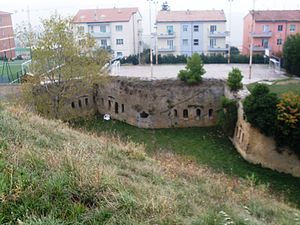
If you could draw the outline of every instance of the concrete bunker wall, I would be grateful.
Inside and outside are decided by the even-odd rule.
[[[217,120],[217,112],[220,108],[220,99],[224,94],[224,81],[213,79],[205,79],[198,85],[189,86],[180,81],[171,79],[169,80],[157,80],[151,81],[132,78],[112,77],[109,82],[99,86],[97,93],[96,99],[98,110],[101,114],[109,113],[115,119],[120,120],[132,125],[143,128],[157,128],[180,127],[197,127],[211,126],[215,125]]]

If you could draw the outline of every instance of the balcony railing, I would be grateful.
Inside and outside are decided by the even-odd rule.
[[[263,52],[267,49],[271,50],[269,49],[271,48],[267,48],[262,46],[253,46],[253,51],[256,52],[262,52],[263,50]]]
[[[228,51],[229,48],[227,47],[218,47],[214,46],[216,47],[209,46],[208,49],[208,51],[215,52],[223,52]]]
[[[109,32],[90,32],[91,35],[95,38],[107,38],[111,37],[111,33]]]
[[[166,48],[159,48],[158,51],[161,52],[172,52],[176,51],[176,47],[174,46],[170,46]]]
[[[272,37],[272,32],[270,31],[268,32],[256,33],[252,33],[253,38],[261,38],[270,37],[268,38]]]
[[[176,36],[175,32],[170,32],[168,33],[159,33],[158,32],[157,37],[161,39],[166,38],[175,38]]]
[[[229,35],[229,32],[228,31],[222,32],[211,32],[209,31],[208,35],[209,37],[213,37],[218,38],[216,37],[224,38]]]

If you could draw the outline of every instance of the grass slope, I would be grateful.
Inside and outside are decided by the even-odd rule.
[[[212,172],[207,166],[199,166],[191,161],[167,152],[154,153],[150,159],[145,152],[145,146],[128,141],[125,142],[116,137],[90,134],[72,129],[57,121],[51,121],[44,119],[18,108],[7,107],[0,110],[0,224],[110,224],[201,224],[205,225],[216,224],[284,224],[288,225],[299,223],[300,211],[286,204],[283,199],[270,194],[267,186],[254,184],[253,180],[244,180],[228,176],[222,173]]]
[[[257,183],[268,185],[278,195],[284,195],[290,201],[294,203],[300,208],[300,179],[281,173],[280,173],[246,162],[235,149],[230,141],[217,127],[203,128],[160,129],[154,130],[144,129],[140,129],[118,121],[105,121],[101,118],[94,118],[89,120],[80,120],[75,123],[75,127],[101,134],[114,134],[124,140],[130,140],[145,145],[147,153],[154,154],[158,152],[170,151],[180,155],[189,160],[192,160],[199,165],[206,165],[218,172],[226,173],[227,175],[240,177],[253,180]]]

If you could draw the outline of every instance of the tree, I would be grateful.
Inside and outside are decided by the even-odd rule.
[[[163,3],[161,7],[161,11],[170,11],[170,7],[167,1],[163,2]]]
[[[276,94],[270,92],[269,88],[264,84],[257,84],[253,89],[250,95],[246,97],[243,104],[246,117],[248,122],[250,122],[252,126],[257,128],[261,130],[261,132],[269,136],[274,134],[276,126],[277,116],[276,110],[276,106],[278,102],[278,98]]]
[[[241,81],[242,81],[243,77],[241,71],[237,68],[233,68],[231,72],[228,75],[228,79],[227,83],[231,91],[237,91],[243,87],[243,85]]]
[[[277,127],[276,140],[279,145],[287,145],[299,155],[300,155],[300,126],[300,96],[293,93],[294,92],[290,92],[282,95],[278,104],[277,105],[278,120]]]
[[[239,49],[237,47],[231,46],[230,49],[230,54],[233,55],[239,55],[240,53]]]
[[[94,85],[101,81],[101,78],[106,74],[102,67],[109,61],[109,54],[104,50],[97,47],[95,40],[88,35],[77,33],[73,27],[70,19],[65,19],[58,15],[54,15],[47,19],[42,21],[43,27],[43,31],[38,39],[37,43],[33,51],[32,66],[34,77],[32,84],[33,91],[37,96],[33,98],[37,104],[38,109],[43,112],[51,110],[55,118],[59,118],[63,113],[63,107],[69,99],[75,95],[80,94],[92,89]],[[41,81],[43,85],[40,87]]]
[[[190,85],[199,83],[202,79],[202,75],[206,73],[205,69],[203,68],[203,64],[201,58],[201,57],[198,53],[194,53],[191,57],[188,57],[187,62],[186,68],[185,70],[181,70],[178,75],[179,79],[185,82]]]
[[[283,48],[283,52],[284,64],[285,68],[288,72],[297,76],[300,76],[300,34],[295,34],[297,35],[292,35],[288,37],[285,43]]]

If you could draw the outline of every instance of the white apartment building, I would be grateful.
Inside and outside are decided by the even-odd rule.
[[[74,19],[73,22],[79,30],[85,33],[90,33],[96,40],[101,47],[113,50],[114,57],[123,57],[135,54],[137,54],[142,51],[142,17],[138,9],[139,8],[109,8],[107,9],[93,9],[79,10]]]
[[[188,10],[186,11],[160,11],[157,16],[156,22],[157,30],[157,36],[158,54],[165,55],[169,54],[178,55],[187,55],[189,56],[196,52],[200,54],[204,54],[208,55],[215,54],[225,54],[229,51],[226,45],[226,36],[228,36],[228,32],[226,32],[226,18],[223,10],[207,10],[197,11]]]

